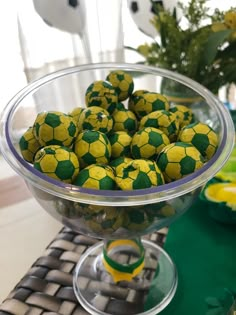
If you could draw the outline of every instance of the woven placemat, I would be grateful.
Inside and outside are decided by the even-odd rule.
[[[45,250],[41,257],[36,260],[32,266],[6,298],[0,306],[0,315],[53,315],[57,314],[64,315],[83,315],[88,314],[82,307],[77,300],[74,294],[72,284],[73,271],[80,257],[91,245],[95,244],[99,240],[76,233],[67,228],[63,228]],[[165,228],[157,232],[146,236],[145,238],[161,246],[164,244],[167,232]],[[96,285],[94,280],[87,275],[88,281],[91,285]],[[125,295],[122,297],[123,301],[127,301],[128,297]],[[133,302],[129,300],[129,305]]]

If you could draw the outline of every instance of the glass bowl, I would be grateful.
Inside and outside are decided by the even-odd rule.
[[[7,105],[1,115],[0,143],[3,156],[10,165],[25,181],[30,191],[42,207],[52,216],[66,226],[80,233],[103,240],[84,254],[76,268],[74,278],[74,289],[80,303],[92,314],[109,314],[108,307],[96,300],[98,296],[104,297],[111,288],[125,288],[141,290],[145,296],[139,302],[138,307],[129,309],[129,314],[157,314],[169,303],[175,292],[177,284],[177,274],[173,263],[167,253],[160,247],[146,240],[141,240],[142,236],[153,232],[169,225],[189,208],[199,193],[201,187],[221,169],[228,159],[233,148],[234,142],[234,126],[229,112],[215,96],[201,85],[184,76],[162,69],[134,64],[101,63],[85,65],[64,69],[48,75],[31,83],[19,92]],[[43,174],[22,158],[19,146],[19,140],[23,133],[33,124],[37,114],[44,111],[60,111],[68,114],[77,106],[85,107],[85,91],[91,83],[98,80],[105,80],[106,76],[113,70],[122,70],[130,73],[134,80],[134,91],[141,89],[160,93],[163,80],[177,83],[188,90],[192,90],[198,97],[188,104],[197,119],[213,128],[219,134],[219,143],[216,154],[198,170],[182,179],[162,185],[144,189],[128,190],[100,190],[84,188],[58,181]],[[89,271],[98,280],[108,285],[104,290],[100,287],[90,292],[82,280],[85,270]],[[145,266],[152,266],[152,276],[145,279]],[[151,299],[152,290],[156,290],[158,297]],[[166,279],[165,286],[157,279]],[[116,309],[116,314],[122,314],[123,310]],[[112,301],[118,299],[114,294]],[[129,258],[123,262],[124,256]],[[161,287],[156,286],[156,280]],[[127,106],[126,100],[123,105]]]

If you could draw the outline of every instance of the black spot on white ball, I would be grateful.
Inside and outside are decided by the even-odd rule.
[[[78,0],[69,0],[68,2],[69,6],[73,6],[71,7],[76,8],[79,4]]]
[[[131,4],[130,8],[133,13],[134,13],[138,12],[139,8],[138,7],[138,3],[136,1],[132,1]]]

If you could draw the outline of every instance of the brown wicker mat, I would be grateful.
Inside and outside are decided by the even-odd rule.
[[[41,257],[40,256],[0,306],[0,315],[53,315],[59,314],[64,315],[83,315],[88,314],[78,302],[74,294],[72,284],[73,271],[80,257],[88,247],[94,244],[97,240],[74,232],[67,228],[63,228],[48,246]],[[166,228],[144,237],[159,245],[163,246],[167,232]],[[88,282],[94,281],[87,275]],[[125,295],[123,298],[126,299]]]

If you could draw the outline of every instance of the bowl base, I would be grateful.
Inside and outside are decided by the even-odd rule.
[[[115,283],[112,276],[105,269],[103,263],[103,254],[104,242],[100,242],[89,248],[81,258],[78,263],[75,270],[73,280],[73,285],[75,294],[78,300],[85,310],[94,315],[109,315],[107,314],[122,315],[126,314],[135,315],[152,315],[160,313],[171,301],[176,291],[177,285],[177,274],[175,266],[168,254],[159,246],[147,240],[141,240],[145,250],[144,263],[144,269],[130,281],[120,281]],[[122,251],[120,253],[121,260],[127,261],[127,256],[129,261],[136,259],[132,252]]]

